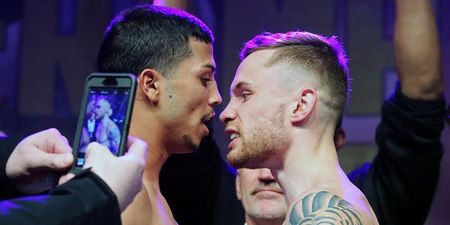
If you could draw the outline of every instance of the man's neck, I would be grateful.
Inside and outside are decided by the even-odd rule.
[[[273,174],[280,184],[286,197],[288,205],[289,204],[294,201],[311,189],[320,188],[324,188],[325,189],[335,183],[339,183],[339,173],[340,169],[335,148],[331,138],[307,142],[303,140],[315,140],[307,137],[308,138],[298,138],[286,152],[285,156],[283,158],[283,166],[278,169],[271,169]]]
[[[131,121],[130,131],[130,135],[137,137],[143,140],[147,143],[148,149],[148,153],[147,158],[146,167],[144,171],[144,179],[149,181],[155,185],[159,188],[159,176],[161,169],[163,165],[166,161],[169,156],[168,152],[163,144],[160,130],[163,129],[160,124],[156,123],[154,119],[149,116],[149,112],[138,112],[134,111],[133,117]]]

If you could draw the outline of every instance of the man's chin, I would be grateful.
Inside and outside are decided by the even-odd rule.
[[[185,150],[181,153],[190,153],[198,151],[200,147],[200,140],[195,140],[190,136],[184,135],[186,136],[183,136],[184,141],[185,145]]]
[[[227,160],[231,166],[232,166],[237,169],[242,168],[253,169],[270,168],[269,164],[272,152],[242,152],[242,149],[233,149],[227,153]]]
[[[243,168],[254,169],[261,168],[259,165],[255,164],[255,162],[253,158],[247,157],[243,155],[236,152],[238,150],[231,150],[227,155],[227,160],[229,164],[233,167],[237,169]]]

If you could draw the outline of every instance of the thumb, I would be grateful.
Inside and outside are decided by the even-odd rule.
[[[146,160],[147,156],[147,144],[143,141],[140,139],[132,137],[128,137],[128,143],[127,141],[128,151],[126,155],[130,155],[129,156],[133,155],[141,159],[142,159]]]
[[[109,150],[109,149],[102,145],[96,142],[92,142],[87,146],[86,151],[85,158],[86,160],[84,165],[83,168],[96,167],[93,165],[102,165],[105,163],[100,163],[101,161],[110,160],[110,158],[114,158],[115,157]]]
[[[60,154],[48,153],[40,151],[36,151],[34,159],[35,165],[33,165],[37,168],[41,167],[42,168],[49,168],[58,170],[62,170],[66,169],[72,165],[73,161],[73,155],[70,153],[64,153]]]

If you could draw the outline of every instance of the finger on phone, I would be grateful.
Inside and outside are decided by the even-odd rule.
[[[140,158],[146,159],[147,155],[147,144],[143,141],[140,139],[133,137],[129,136],[128,139],[127,146],[128,150],[127,155],[130,154],[132,154]]]

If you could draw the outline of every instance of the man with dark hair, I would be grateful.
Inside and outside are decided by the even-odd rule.
[[[183,11],[169,8],[149,5],[140,5],[124,11],[114,18],[107,30],[98,57],[98,69],[102,72],[124,72],[136,74],[138,81],[134,106],[133,116],[131,121],[130,134],[145,140],[152,150],[148,157],[147,164],[144,174],[144,187],[131,204],[122,215],[122,221],[126,224],[176,224],[171,211],[160,191],[159,182],[159,174],[162,166],[170,155],[176,153],[189,153],[198,148],[202,139],[209,134],[208,124],[214,115],[213,106],[221,103],[222,99],[218,91],[215,77],[216,65],[214,60],[212,47],[213,35],[207,26],[197,18]]]

